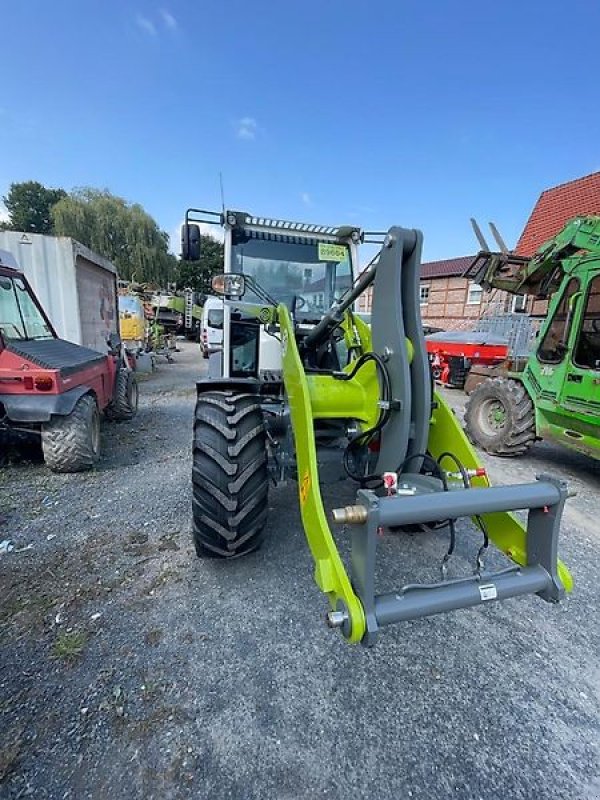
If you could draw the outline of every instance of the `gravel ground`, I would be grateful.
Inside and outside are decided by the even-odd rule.
[[[326,605],[312,581],[311,563],[300,524],[294,485],[272,491],[268,541],[260,552],[232,563],[196,560],[190,541],[190,438],[195,379],[205,367],[195,346],[184,344],[176,359],[142,384],[140,413],[133,423],[103,426],[103,461],[92,474],[53,476],[41,464],[21,462],[0,470],[0,539],[13,539],[17,550],[0,556],[0,798],[282,798],[538,798],[600,798],[600,688],[597,566],[600,554],[600,464],[544,443],[519,462],[485,458],[495,482],[521,482],[544,470],[567,477],[580,494],[568,503],[560,551],[575,574],[576,590],[568,601],[554,608],[531,597],[386,628],[374,650],[348,646],[322,623]],[[435,579],[446,542],[440,533],[429,536],[390,535],[383,538],[379,588],[396,588],[404,579]],[[454,571],[471,570],[479,539],[461,525]],[[332,472],[322,490],[328,506],[351,499],[354,492]],[[452,392],[450,398],[460,415],[464,397]]]

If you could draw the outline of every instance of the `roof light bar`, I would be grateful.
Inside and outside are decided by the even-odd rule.
[[[343,230],[341,226],[329,226],[275,219],[254,216],[243,212],[227,211],[226,218],[229,223],[230,218],[235,217],[239,224],[245,225],[257,228],[262,228],[287,232],[309,233],[314,235],[337,236],[344,230],[344,239],[347,234],[347,226]],[[358,227],[356,230],[360,234]]]

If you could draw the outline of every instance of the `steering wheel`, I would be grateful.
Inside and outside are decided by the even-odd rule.
[[[292,314],[299,310],[303,309],[307,304],[305,298],[300,295],[294,295],[292,303]]]

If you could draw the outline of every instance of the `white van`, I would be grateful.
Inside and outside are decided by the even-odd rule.
[[[202,310],[201,329],[201,345],[203,357],[208,359],[210,354],[215,353],[221,350],[223,345],[223,332],[224,304],[222,299],[215,297],[207,297]]]

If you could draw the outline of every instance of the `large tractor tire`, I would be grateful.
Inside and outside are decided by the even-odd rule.
[[[131,420],[137,412],[138,406],[138,386],[135,374],[130,370],[122,368],[118,371],[115,382],[114,395],[112,402],[105,410],[107,418],[114,421],[124,421]]]
[[[254,395],[215,391],[201,394],[197,401],[195,412],[193,452],[193,534],[197,555],[227,558],[243,555],[257,549],[262,542],[268,509],[268,476],[265,426],[258,398]]]
[[[536,439],[535,416],[532,400],[521,382],[505,378],[492,378],[482,382],[474,389],[466,405],[465,418],[467,434],[473,443],[491,454],[506,457],[518,456],[524,454]]]
[[[89,394],[81,397],[70,414],[66,416],[55,416],[42,426],[42,448],[45,462],[52,471],[66,473],[84,471],[93,467],[100,455],[100,414],[95,398]]]

